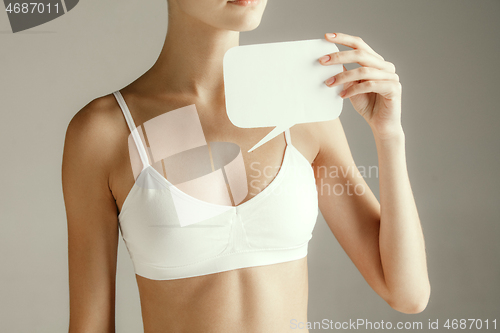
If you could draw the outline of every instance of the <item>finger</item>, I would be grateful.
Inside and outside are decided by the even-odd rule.
[[[350,82],[364,80],[364,81],[375,80],[386,80],[399,81],[399,77],[398,74],[380,70],[375,68],[367,67],[360,67],[355,69],[339,73],[326,80],[325,83],[329,86],[333,86]]]
[[[326,33],[325,36],[326,40],[353,48],[354,49],[359,49],[364,50],[373,54],[378,57],[382,60],[385,60],[382,56],[373,50],[361,37],[340,33]]]
[[[349,98],[356,95],[370,92],[377,93],[388,99],[393,99],[401,97],[402,89],[402,84],[398,81],[367,81],[360,83],[351,85],[350,87],[340,93],[341,98]]]
[[[384,70],[395,73],[395,67],[391,62],[384,61],[370,53],[366,51],[362,50],[351,50],[347,51],[341,51],[332,53],[322,57],[319,60],[321,64],[326,65],[340,64],[353,63],[357,63],[361,65],[361,66],[372,67],[382,70]]]

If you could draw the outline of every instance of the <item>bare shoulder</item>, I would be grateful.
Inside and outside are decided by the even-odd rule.
[[[90,163],[97,163],[104,166],[112,164],[116,148],[125,132],[124,121],[120,110],[115,98],[112,94],[110,94],[93,99],[74,115],[67,127],[64,148],[64,155],[70,157],[78,155],[77,160],[84,160]]]

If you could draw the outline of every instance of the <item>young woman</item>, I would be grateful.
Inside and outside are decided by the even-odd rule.
[[[269,132],[270,128],[238,128],[229,121],[225,107],[222,62],[225,51],[239,44],[239,32],[255,29],[260,23],[267,0],[230,1],[224,0],[168,0],[168,30],[163,48],[155,64],[144,74],[118,92],[94,99],[76,114],[68,126],[63,154],[62,177],[68,225],[70,308],[69,332],[114,332],[115,284],[118,239],[120,226],[134,263],[141,302],[145,333],[162,332],[287,332],[291,330],[290,320],[306,322],[308,295],[307,246],[317,215],[318,206],[334,235],[371,287],[393,308],[404,313],[419,313],[426,307],[430,293],[423,236],[406,169],[404,133],[401,124],[401,86],[393,64],[385,60],[360,38],[341,33],[325,34],[327,41],[348,46],[353,50],[324,55],[317,60],[324,65],[358,63],[362,67],[340,73],[325,82],[328,86],[343,85],[343,94],[370,125],[375,138],[379,161],[380,204],[358,173],[339,119],[322,122],[299,124],[250,153],[249,149]],[[160,208],[163,197],[146,200],[148,194],[135,184],[138,179],[148,177],[153,173],[143,140],[135,140],[143,168],[139,175],[134,175],[131,164],[128,141],[135,128],[161,114],[195,104],[206,141],[233,142],[241,148],[248,180],[253,182],[246,198],[227,213],[213,219],[222,228],[168,228],[147,229],[141,225],[159,218],[168,222],[171,212]],[[295,191],[295,195],[271,196],[269,190],[288,185],[301,189],[312,184],[317,191]],[[289,171],[294,164],[311,168],[293,176]],[[354,171],[331,176],[327,171],[333,167]],[[191,209],[198,210],[202,203],[191,201]],[[144,208],[153,213],[140,215]],[[180,265],[160,264],[184,262]]]

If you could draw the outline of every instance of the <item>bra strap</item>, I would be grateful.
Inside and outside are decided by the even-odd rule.
[[[149,162],[146,150],[142,142],[141,138],[137,129],[134,122],[127,105],[122,95],[118,89],[117,91],[113,92],[114,95],[123,113],[131,133],[136,146],[138,150],[141,161],[143,165],[143,169],[149,166]]]
[[[291,137],[290,130],[288,127],[285,131],[286,144],[292,146],[292,142]]]

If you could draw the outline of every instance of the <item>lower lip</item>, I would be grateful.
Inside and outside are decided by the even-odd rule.
[[[259,0],[237,0],[233,1],[228,1],[228,3],[229,3],[242,6],[252,6],[258,4]]]

